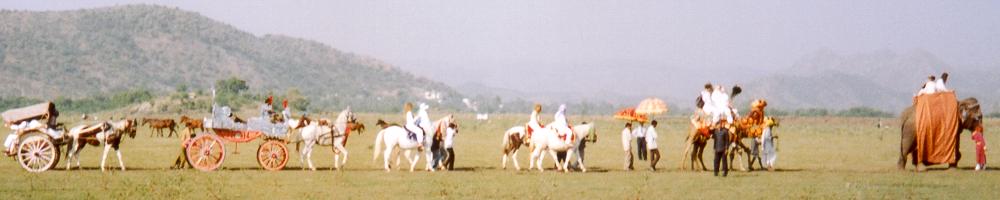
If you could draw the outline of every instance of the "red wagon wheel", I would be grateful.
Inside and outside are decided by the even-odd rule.
[[[284,142],[276,140],[268,140],[259,146],[257,153],[257,158],[258,162],[263,168],[267,170],[274,171],[280,170],[284,168],[288,161],[288,151]]]
[[[26,170],[34,173],[43,172],[52,168],[58,163],[60,155],[59,151],[59,147],[55,145],[51,138],[42,134],[25,134],[26,138],[22,141],[18,147],[17,154],[17,159],[21,166]]]
[[[225,158],[225,148],[221,140],[217,136],[206,134],[201,134],[192,139],[186,150],[188,161],[193,167],[202,171],[212,171],[220,167]]]

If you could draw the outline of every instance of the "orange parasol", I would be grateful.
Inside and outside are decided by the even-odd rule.
[[[628,121],[635,121],[644,122],[648,121],[648,116],[643,114],[637,114],[635,108],[626,108],[617,112],[614,116],[614,118]]]

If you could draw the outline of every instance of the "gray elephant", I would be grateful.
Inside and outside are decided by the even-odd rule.
[[[901,129],[901,142],[900,155],[898,163],[898,168],[904,171],[908,155],[911,155],[911,159],[918,171],[923,171],[925,163],[917,163],[916,146],[916,141],[915,136],[916,130],[915,113],[914,109],[911,105],[900,115]],[[967,98],[958,102],[958,110],[960,118],[959,122],[959,127],[954,137],[959,137],[963,130],[973,131],[973,129],[982,123],[982,115],[977,98]],[[958,160],[962,159],[959,150],[959,140],[956,139],[955,147],[956,158],[954,163],[949,163],[949,168],[956,168]]]

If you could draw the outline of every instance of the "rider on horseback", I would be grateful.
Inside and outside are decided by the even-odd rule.
[[[525,133],[524,138],[530,138],[532,134],[535,130],[540,130],[545,127],[541,125],[540,120],[540,116],[539,115],[542,108],[542,106],[538,104],[535,104],[534,110],[531,114],[529,121],[525,126]],[[530,143],[530,139],[528,139],[524,141],[527,143]]]
[[[571,136],[572,134],[572,130],[567,121],[565,114],[566,108],[566,104],[561,104],[558,110],[554,116],[554,121],[550,124],[550,128],[552,128],[557,134],[557,135],[567,143],[571,143],[573,139]]]
[[[413,105],[409,102],[404,105],[404,109],[406,121],[403,127],[407,130],[409,139],[419,142],[423,142],[418,139],[417,135],[423,135],[423,129],[419,128],[417,124],[416,119],[412,112]]]

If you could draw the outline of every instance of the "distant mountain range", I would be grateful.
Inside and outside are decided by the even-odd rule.
[[[195,13],[162,6],[131,5],[104,8],[64,11],[0,11],[0,95],[49,99],[59,97],[81,97],[139,88],[167,93],[182,85],[194,88],[209,88],[217,80],[234,77],[246,80],[254,91],[281,93],[290,88],[296,88],[309,98],[314,106],[329,107],[352,106],[369,110],[398,110],[403,101],[435,101],[426,98],[428,93],[440,93],[445,106],[463,108],[461,99],[466,96],[487,102],[500,97],[505,101],[555,103],[571,103],[587,101],[624,107],[649,96],[665,98],[673,108],[690,108],[703,83],[714,80],[727,85],[741,84],[746,92],[736,101],[744,107],[750,99],[766,98],[773,108],[788,110],[802,108],[821,108],[842,109],[863,106],[896,113],[909,105],[912,96],[927,76],[949,71],[952,75],[949,85],[958,91],[960,97],[978,97],[987,113],[1000,107],[1000,74],[997,69],[974,69],[951,66],[929,52],[917,50],[902,52],[884,51],[847,55],[821,50],[803,57],[786,69],[766,71],[750,68],[733,70],[667,67],[654,64],[631,65],[627,59],[620,63],[582,63],[578,66],[542,68],[519,66],[502,69],[424,69],[425,76],[447,78],[451,86],[426,78],[419,77],[377,59],[341,51],[319,42],[277,35],[257,36]],[[506,110],[513,112],[527,112],[529,106],[516,110],[511,104]]]
[[[993,70],[959,68],[947,64],[929,52],[918,50],[902,53],[887,51],[881,51],[863,54],[843,55],[827,50],[822,50],[798,60],[791,68],[753,80],[746,86],[747,96],[768,99],[772,105],[796,108],[826,108],[841,109],[860,106],[872,107],[886,111],[897,112],[910,105],[914,94],[930,75],[938,76],[945,71],[951,75],[947,85],[956,91],[960,98],[975,97],[979,99],[985,111],[994,111],[1000,101],[1000,72]]]
[[[49,99],[57,97],[79,97],[102,94],[134,88],[144,88],[156,91],[171,91],[178,86],[185,85],[192,88],[209,88],[217,80],[234,77],[246,80],[253,90],[260,92],[270,91],[282,94],[289,88],[296,88],[313,100],[312,104],[319,106],[352,106],[371,108],[398,108],[401,101],[435,101],[425,99],[425,93],[436,92],[445,97],[461,97],[452,88],[439,82],[415,76],[376,59],[341,51],[319,42],[277,35],[257,36],[193,12],[160,6],[142,5],[129,5],[104,8],[64,11],[0,11],[0,95]],[[458,98],[446,98],[451,105],[460,105]]]

